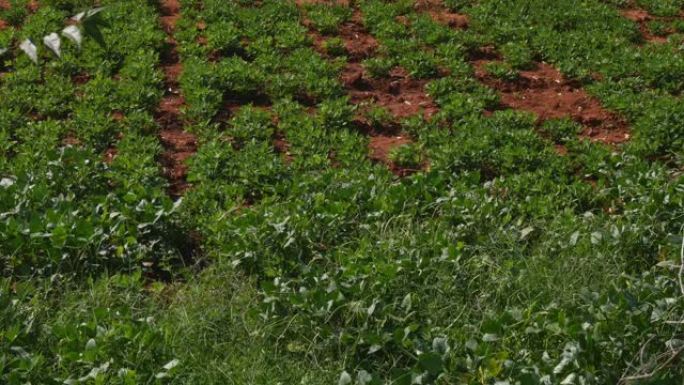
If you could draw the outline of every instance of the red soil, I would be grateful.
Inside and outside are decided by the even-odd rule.
[[[123,112],[116,110],[118,111],[113,111],[111,115],[112,120],[119,122],[123,121],[125,118],[125,116]]]
[[[7,10],[9,10],[11,6],[8,0],[0,0],[0,9]],[[0,30],[2,30],[8,27],[10,25],[4,20],[0,19]]]
[[[652,19],[650,15],[646,10],[640,9],[629,9],[621,11],[621,12],[624,17],[635,22],[639,22],[639,23],[648,21]]]
[[[89,74],[87,73],[81,73],[76,75],[72,76],[72,82],[77,85],[82,85],[88,82],[91,78]]]
[[[449,11],[444,5],[442,0],[417,0],[415,6],[417,10],[428,13],[435,21],[453,28],[467,29],[469,25],[469,20],[467,16]]]
[[[349,59],[341,74],[341,81],[348,91],[352,103],[357,104],[371,102],[375,105],[386,108],[395,118],[403,118],[417,114],[423,111],[425,117],[429,117],[437,111],[437,107],[429,96],[425,94],[424,89],[426,81],[412,79],[402,68],[395,68],[390,74],[390,78],[374,79],[367,76],[360,61],[372,56],[378,47],[378,41],[364,30],[363,23],[363,18],[360,11],[356,10],[350,21],[343,23],[339,31],[339,37],[343,40]]]
[[[290,152],[290,143],[286,139],[283,134],[284,133],[277,132],[274,136],[273,142],[273,146],[276,151],[283,156],[283,159],[286,164],[290,164],[294,159],[294,158]]]
[[[28,10],[32,13],[34,13],[39,9],[40,5],[38,1],[36,0],[31,0],[27,5]]]
[[[377,49],[379,45],[376,39],[366,31],[363,25],[363,18],[360,11],[356,10],[353,15],[351,20],[342,24],[339,29],[339,37],[343,40],[346,51],[351,61],[359,61],[370,57]]]
[[[65,146],[79,146],[81,145],[81,141],[72,133],[68,133],[62,140],[62,144]]]
[[[169,62],[164,62],[163,72],[164,72],[165,81],[167,84],[178,85],[178,80],[183,71],[183,67],[181,63],[177,61],[177,57],[172,57],[174,58],[169,58]],[[174,54],[170,56],[175,56]]]
[[[112,147],[107,149],[104,154],[103,159],[105,163],[110,164],[113,162],[118,153],[118,151],[116,148]]]
[[[175,29],[177,22],[181,16],[180,11],[181,5],[179,0],[160,0],[160,8],[162,15],[160,18],[161,23],[165,30],[168,34],[172,34]]]
[[[367,77],[361,63],[349,63],[342,72],[341,80],[347,89],[352,103],[359,104],[371,102],[373,105],[385,108],[396,118],[400,119],[422,113],[425,118],[429,118],[438,111],[436,104],[424,91],[427,81],[412,79],[404,69],[397,67],[390,72],[390,77],[377,79]]]
[[[166,92],[156,111],[156,120],[160,127],[159,138],[165,150],[161,155],[160,159],[165,177],[170,181],[169,194],[175,197],[181,196],[189,187],[187,180],[187,159],[197,151],[197,141],[194,135],[184,131],[181,115],[181,109],[185,105],[185,101],[178,87],[178,79],[183,70],[177,51],[177,44],[173,36],[176,23],[180,17],[180,4],[178,0],[161,0],[160,7],[162,14],[160,18],[162,24],[168,35],[167,40],[169,50],[162,58],[161,66],[165,79]]]
[[[586,127],[581,136],[610,144],[616,144],[624,142],[630,138],[629,128],[626,122],[614,113],[603,108],[598,100],[592,97],[578,85],[566,79],[553,67],[544,63],[539,63],[534,69],[520,72],[520,78],[512,82],[505,82],[488,75],[483,67],[487,60],[479,60],[474,62],[476,69],[476,76],[484,83],[498,90],[500,94],[502,104],[506,107],[535,113],[540,121],[559,118],[570,118]]]
[[[375,79],[368,76],[361,63],[365,59],[372,57],[379,46],[378,41],[366,31],[363,25],[363,14],[356,8],[350,20],[339,26],[338,37],[342,39],[347,55],[348,60],[339,78],[347,90],[351,103],[382,107],[388,110],[395,119],[401,119],[421,113],[427,118],[437,112],[437,106],[424,90],[427,81],[412,79],[405,69],[398,67],[393,69],[387,78]],[[370,158],[375,161],[385,163],[396,175],[405,176],[417,171],[399,167],[388,159],[389,151],[398,146],[411,143],[410,139],[404,136],[390,135],[391,132],[396,132],[396,125],[384,127],[380,133],[370,126],[360,114],[355,120],[359,129],[370,136],[369,145]],[[314,47],[322,56],[329,57],[322,45],[327,39],[313,28],[307,19],[302,23],[309,28]],[[331,4],[331,1],[319,0],[295,0],[298,5],[317,3]],[[329,158],[334,168],[338,165],[335,159],[335,152],[330,152]],[[349,1],[338,1],[335,3],[349,5]],[[276,147],[282,147],[279,142]]]
[[[659,36],[652,34],[649,28],[648,23],[655,20],[660,20],[667,21],[672,19],[670,18],[662,18],[651,15],[645,10],[636,8],[634,9],[627,9],[621,11],[622,16],[638,24],[640,30],[643,37],[646,42],[655,43],[663,43],[667,42],[667,37],[663,36]],[[670,31],[669,35],[674,31]]]
[[[371,159],[388,163],[390,162],[388,156],[392,149],[403,145],[413,143],[407,136],[374,136],[370,138],[369,144],[369,148],[371,152]]]

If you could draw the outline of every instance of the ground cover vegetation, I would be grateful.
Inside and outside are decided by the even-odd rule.
[[[0,105],[0,384],[27,384],[680,384],[684,375],[684,301],[682,232],[684,223],[684,42],[681,0],[357,0],[101,0],[0,0]],[[98,36],[84,37],[81,46],[64,39],[60,56],[40,45],[36,64],[18,48],[25,39],[40,43],[45,35],[70,25],[69,17],[100,5]]]

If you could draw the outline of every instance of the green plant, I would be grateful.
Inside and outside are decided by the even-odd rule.
[[[351,8],[339,5],[331,5],[312,3],[305,7],[307,16],[315,28],[323,34],[333,34],[338,31],[339,25],[351,17]]]
[[[365,117],[370,125],[376,129],[382,129],[387,127],[394,122],[394,118],[390,111],[385,108],[379,106],[375,106],[371,105],[364,113]]]
[[[417,169],[421,167],[424,162],[423,150],[418,145],[412,144],[406,144],[394,148],[390,151],[388,157],[391,162],[399,167],[406,168]]]
[[[496,78],[506,81],[514,81],[519,78],[519,74],[508,62],[493,62],[486,64],[485,68],[487,72]]]
[[[513,68],[519,70],[529,69],[533,62],[534,57],[533,52],[529,49],[527,44],[514,43],[512,42],[502,46],[501,51],[506,62]]]
[[[544,134],[549,136],[551,140],[557,143],[562,143],[573,140],[583,129],[581,125],[569,119],[561,119],[559,120],[548,120],[543,123],[541,130]]]
[[[207,26],[206,36],[209,47],[218,51],[225,55],[230,55],[241,51],[242,47],[240,31],[232,22],[216,22],[218,23],[213,23]]]
[[[329,38],[324,41],[323,46],[324,50],[329,54],[335,56],[341,56],[346,53],[346,49],[344,43],[342,39],[338,37],[332,37],[334,38]]]
[[[670,25],[669,27],[668,23],[656,20],[657,21],[652,21],[648,23],[648,27],[649,31],[655,35],[660,36],[667,36],[670,30]]]
[[[382,78],[388,76],[391,69],[395,67],[396,64],[395,61],[388,58],[382,57],[373,57],[363,61],[363,65],[366,70],[371,77],[376,78]]]

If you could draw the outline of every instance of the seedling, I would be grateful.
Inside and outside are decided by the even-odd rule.
[[[494,62],[486,64],[485,68],[488,73],[497,78],[506,81],[514,81],[518,79],[519,73],[509,64],[505,62]]]
[[[417,144],[409,143],[411,144],[406,144],[393,148],[388,155],[389,160],[398,167],[410,169],[419,169],[422,165],[424,161],[423,149]]]
[[[338,37],[329,38],[323,42],[323,46],[324,50],[330,55],[335,56],[341,56],[346,53],[346,49],[344,43],[342,39]]]

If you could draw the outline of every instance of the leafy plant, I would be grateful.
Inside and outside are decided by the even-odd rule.
[[[418,169],[421,167],[424,162],[423,150],[417,144],[405,144],[394,148],[390,151],[388,157],[391,162],[398,166],[403,168]]]
[[[488,73],[497,78],[506,81],[514,81],[519,78],[519,74],[508,62],[491,62],[486,65],[485,68]]]
[[[569,119],[562,119],[558,120],[548,120],[543,123],[542,128],[542,132],[550,137],[555,143],[564,143],[573,140],[583,129],[581,125]]]
[[[324,34],[332,34],[337,32],[340,24],[351,17],[351,8],[340,5],[330,5],[313,3],[306,6],[306,15],[317,30]]]
[[[323,47],[328,54],[335,56],[341,56],[345,54],[346,50],[343,40],[340,38],[333,37],[335,38],[329,38],[324,41]]]
[[[391,69],[395,67],[396,63],[394,60],[388,58],[380,57],[373,57],[363,61],[363,65],[369,75],[374,78],[382,78],[388,76]]]

